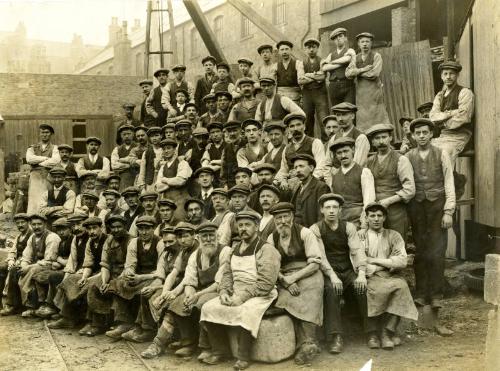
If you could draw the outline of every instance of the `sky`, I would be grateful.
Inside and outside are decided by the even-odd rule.
[[[141,26],[145,26],[146,20],[146,14],[147,0],[0,0],[0,31],[14,31],[19,22],[24,22],[27,30],[27,38],[66,42],[71,42],[74,33],[82,35],[84,44],[106,45],[108,40],[108,27],[113,16],[118,17],[120,26],[123,20],[128,20],[129,31],[135,19],[141,19]],[[181,0],[173,0],[175,15],[175,8],[183,5]],[[166,6],[166,0],[162,0]]]

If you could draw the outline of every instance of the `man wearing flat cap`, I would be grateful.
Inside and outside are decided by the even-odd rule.
[[[219,91],[215,93],[215,97],[217,102],[218,117],[216,119],[222,123],[226,123],[228,120],[229,115],[231,110],[231,106],[232,100],[233,99],[232,94],[226,91]]]
[[[219,92],[227,92],[232,94],[235,89],[235,86],[232,81],[230,74],[230,67],[226,62],[221,62],[217,64],[217,80],[212,86],[211,93],[217,94]]]
[[[162,96],[168,94],[166,87],[167,86],[169,70],[165,68],[160,68],[154,72],[154,76],[158,81],[159,85],[154,88],[148,96],[146,106],[149,114],[155,118],[154,126],[158,126],[162,127],[166,122],[168,111],[163,108],[162,101]]]
[[[51,220],[55,220],[56,218],[66,216],[73,213],[76,199],[75,192],[64,185],[64,180],[66,176],[66,170],[61,167],[55,166],[49,172],[49,180],[51,185],[47,191],[43,193],[39,211],[50,218]]]
[[[217,100],[214,94],[210,93],[202,98],[202,102],[207,110],[204,113],[200,115],[199,120],[197,126],[200,127],[200,126],[208,129],[208,125],[211,123],[220,121],[220,114],[218,113]]]
[[[57,234],[50,231],[47,227],[47,218],[40,214],[32,214],[30,217],[30,223],[33,233],[28,240],[22,255],[19,271],[19,286],[23,305],[28,308],[22,314],[23,317],[32,317],[40,304],[35,293],[36,288],[32,277],[37,273],[44,270],[51,270],[52,263],[56,262],[58,251],[58,247],[61,240]]]
[[[259,212],[262,214],[262,218],[258,228],[262,238],[267,240],[268,236],[276,230],[276,226],[273,215],[270,212],[271,208],[276,204],[280,202],[281,193],[278,188],[271,184],[262,184],[256,191]]]
[[[332,354],[342,353],[343,347],[343,330],[341,312],[343,293],[348,290],[354,294],[358,309],[363,320],[366,333],[367,309],[366,289],[367,285],[366,274],[366,255],[361,243],[355,226],[351,223],[340,219],[344,198],[338,194],[328,193],[319,198],[318,203],[323,219],[309,228],[320,241],[320,248],[322,252],[322,258],[321,269],[325,277],[324,284],[324,332],[328,352]],[[368,337],[369,345],[376,345],[378,341],[376,334]]]
[[[403,136],[401,145],[399,151],[402,155],[403,154],[407,153],[410,149],[416,148],[417,146],[415,139],[413,138],[411,133],[410,126],[411,121],[414,119],[408,116],[404,116],[399,119],[399,124],[401,125],[402,129],[402,134]]]
[[[119,207],[119,202],[122,198],[119,192],[113,189],[107,189],[102,192],[101,196],[104,197],[105,203],[105,208],[103,208],[99,214],[99,218],[102,218],[103,223],[112,215],[122,215],[124,211]]]
[[[408,158],[400,154],[391,148],[391,144],[393,137],[394,127],[389,124],[378,124],[371,127],[366,133],[371,140],[372,145],[378,152],[368,159],[367,166],[371,171],[374,177],[376,200],[386,208],[385,228],[397,231],[402,237],[405,242],[409,225],[407,213],[407,204],[415,196],[415,184],[413,176],[413,168]]]
[[[207,111],[206,107],[202,100],[206,95],[210,93],[212,89],[212,85],[217,81],[217,76],[215,72],[216,63],[216,59],[212,56],[208,56],[203,58],[201,62],[204,70],[204,76],[203,76],[197,80],[195,90],[194,97],[196,106],[199,108],[199,114],[203,114]]]
[[[147,127],[154,126],[156,121],[154,116],[151,115],[152,107],[148,105],[148,98],[150,94],[153,87],[153,81],[148,79],[139,81],[139,85],[142,91],[144,97],[143,98],[140,108],[139,118],[141,123],[142,124]]]
[[[157,201],[158,212],[160,216],[161,221],[156,228],[154,234],[161,237],[164,229],[168,227],[175,227],[180,221],[176,218],[174,214],[177,206],[173,200],[168,199],[164,198]]]
[[[263,128],[267,135],[269,142],[267,147],[268,153],[263,157],[263,162],[271,164],[278,170],[280,169],[284,150],[286,146],[285,137],[286,126],[280,122],[273,122],[271,123],[266,123]]]
[[[273,46],[268,44],[263,44],[258,47],[257,51],[260,56],[263,62],[257,67],[256,72],[257,81],[260,82],[260,78],[268,78],[276,80],[276,73],[277,67],[276,63],[273,63]]]
[[[215,214],[211,221],[218,226],[217,232],[218,240],[221,244],[229,246],[231,245],[232,233],[231,226],[232,228],[232,222],[234,217],[234,213],[229,209],[229,199],[228,192],[223,188],[215,188],[212,193],[211,198]]]
[[[446,61],[439,66],[443,83],[443,88],[435,97],[429,117],[437,127],[441,129],[439,137],[433,140],[433,145],[442,149],[448,153],[453,167],[458,156],[470,139],[472,135],[473,130],[471,122],[474,110],[474,95],[471,90],[458,84],[458,78],[462,67],[458,62],[452,61]]]
[[[118,134],[121,139],[121,144],[114,148],[111,154],[111,164],[112,170],[120,175],[121,181],[121,189],[134,185],[138,171],[137,160],[133,150],[136,145],[135,140],[135,128],[130,125],[125,125],[118,128]]]
[[[332,173],[330,187],[334,193],[342,195],[345,201],[340,219],[348,221],[359,227],[365,227],[366,223],[364,213],[364,207],[369,203],[375,201],[375,185],[373,175],[370,169],[366,167],[363,168],[353,161],[355,141],[349,137],[342,137],[333,142],[330,149],[335,155],[337,160],[340,164],[339,171]]]
[[[15,239],[13,243],[9,246],[6,259],[0,266],[0,274],[3,280],[3,284],[1,288],[2,298],[2,310],[0,310],[0,316],[14,315],[21,304],[21,300],[18,283],[20,265],[23,252],[27,245],[29,239],[33,233],[30,226],[30,218],[28,214],[22,213],[17,213],[13,218],[19,234]]]
[[[161,129],[160,127],[150,127],[147,131],[147,135],[149,142],[140,159],[140,164],[139,173],[135,183],[137,187],[142,190],[153,190],[157,174],[162,158],[163,151],[160,143],[162,138]]]
[[[134,237],[138,237],[138,231],[136,223],[141,217],[146,216],[153,218],[155,221],[155,227],[161,223],[161,218],[158,210],[157,203],[159,196],[157,192],[153,191],[143,191],[139,196],[139,201],[144,211],[134,219],[128,231]]]
[[[294,322],[296,341],[296,348],[295,363],[299,365],[309,364],[319,351],[316,335],[317,327],[323,324],[323,275],[320,270],[322,259],[320,247],[316,236],[308,229],[296,223],[294,215],[295,208],[291,203],[281,202],[272,207],[269,211],[274,217],[276,229],[266,240],[277,249],[281,256],[281,266],[278,278],[278,298],[274,306],[285,310],[292,318]]]
[[[97,192],[101,192],[105,187],[105,181],[110,175],[111,164],[109,158],[99,155],[99,150],[102,143],[102,140],[96,137],[88,137],[86,140],[86,148],[87,152],[86,155],[80,158],[75,166],[75,169],[80,180],[85,174],[92,173],[96,174],[97,178],[96,188]]]
[[[51,139],[54,133],[54,128],[48,124],[41,124],[39,127],[39,142],[29,147],[26,152],[26,161],[31,167],[29,181],[27,213],[31,214],[39,211],[44,192],[49,188],[48,180],[48,170],[60,162],[60,158],[57,146],[51,143]]]
[[[210,167],[215,173],[216,184],[218,184],[219,180],[221,165],[221,160],[224,147],[223,128],[223,124],[219,122],[211,122],[207,127],[209,134],[209,142],[206,147],[201,160],[201,165],[205,167]]]
[[[174,75],[174,80],[167,82],[165,92],[162,96],[161,102],[164,109],[168,111],[168,115],[169,117],[177,115],[177,111],[174,107],[176,100],[176,95],[179,90],[187,92],[187,101],[194,103],[194,93],[195,91],[193,85],[185,79],[186,70],[186,66],[178,64],[171,68]]]
[[[320,126],[315,127],[316,122],[321,122],[321,119],[327,115],[329,111],[329,105],[325,82],[325,73],[321,68],[321,59],[318,53],[320,45],[319,40],[311,38],[304,41],[304,47],[307,57],[303,62],[304,74],[298,77],[298,83],[302,86],[303,102],[303,108],[307,118],[306,123],[306,135],[320,137],[323,131]]]
[[[238,169],[237,154],[238,150],[245,146],[245,140],[241,138],[241,123],[237,121],[229,121],[224,124],[223,131],[225,137],[225,141],[221,158],[220,183],[221,186],[226,186],[229,188],[235,184],[235,174],[237,167]]]
[[[243,77],[237,80],[236,84],[238,92],[241,94],[241,100],[232,107],[229,115],[228,120],[234,120],[242,122],[248,119],[254,119],[258,104],[261,103],[259,99],[255,98],[254,93],[254,88],[255,80],[248,77]]]
[[[246,142],[245,146],[239,149],[236,154],[238,167],[246,167],[253,170],[267,153],[267,148],[262,142],[262,124],[254,118],[245,120],[242,124],[242,129],[245,136]]]
[[[334,106],[343,102],[348,102],[355,105],[355,85],[353,79],[347,78],[346,75],[346,69],[350,63],[356,56],[355,51],[349,47],[347,35],[347,30],[344,28],[336,28],[330,35],[330,40],[333,40],[335,46],[331,53],[326,57],[322,63],[322,70],[329,73],[329,84],[330,106]]]
[[[213,170],[209,167],[201,167],[194,172],[193,177],[196,180],[198,187],[197,191],[194,194],[194,198],[201,200],[204,204],[203,211],[204,216],[209,220],[215,216],[215,211],[211,199],[211,195],[214,189],[214,185],[215,175]]]
[[[134,112],[136,105],[133,103],[125,103],[121,106],[124,111],[125,116],[124,120],[120,123],[119,127],[125,125],[131,125],[135,127],[140,126],[141,122],[138,120],[134,118]]]
[[[161,143],[163,150],[163,163],[159,169],[155,186],[157,192],[161,193],[161,198],[168,198],[175,201],[177,206],[176,213],[176,217],[182,221],[185,215],[183,207],[185,202],[189,197],[186,183],[192,174],[192,170],[187,161],[179,158],[176,153],[177,143],[176,141],[169,139],[164,139]]]
[[[172,113],[168,113],[167,123],[175,123],[181,120],[186,119],[186,113],[188,106],[190,97],[188,92],[183,89],[178,89],[175,94],[174,99],[171,105]]]
[[[281,257],[277,250],[258,235],[258,229],[260,218],[255,212],[241,212],[235,217],[241,242],[236,245],[223,268],[221,281],[218,288],[219,296],[205,303],[201,310],[200,321],[207,331],[211,351],[210,355],[201,361],[213,365],[221,363],[230,353],[226,335],[229,328],[237,332],[238,343],[236,357],[235,369],[244,369],[249,367],[250,359],[251,343],[257,336],[263,315],[277,297],[277,291],[275,287],[279,272]]]
[[[76,174],[75,164],[71,161],[71,157],[73,153],[73,149],[70,145],[66,144],[59,144],[58,147],[61,161],[55,166],[61,167],[66,170],[65,185],[76,193],[77,193],[79,188],[77,183],[78,177],[77,172]]]
[[[298,105],[301,105],[302,94],[298,79],[305,75],[304,74],[304,67],[303,62],[292,57],[293,44],[287,40],[282,40],[277,43],[276,47],[278,51],[279,58],[277,62],[276,73],[276,77],[277,93],[281,95],[289,98]]]
[[[412,120],[411,129],[418,146],[406,154],[413,166],[416,191],[415,197],[409,202],[408,211],[412,228],[412,232],[416,247],[414,266],[416,282],[415,303],[421,306],[429,304],[437,312],[443,305],[444,273],[448,234],[447,229],[451,228],[456,205],[455,188],[453,176],[453,167],[448,152],[431,144],[434,126],[431,120],[423,118]],[[452,331],[439,324],[435,324],[436,331],[441,335],[451,335]]]
[[[290,160],[296,176],[301,183],[293,193],[291,201],[295,208],[295,219],[298,224],[308,227],[317,222],[320,218],[320,213],[317,207],[317,201],[323,194],[331,192],[327,184],[313,176],[316,163],[313,157],[307,154],[302,153],[298,153]]]
[[[380,346],[384,349],[391,350],[401,342],[396,333],[399,322],[402,317],[414,322],[418,319],[418,312],[413,301],[407,281],[397,273],[407,266],[407,257],[404,240],[399,233],[393,230],[384,228],[384,221],[387,213],[384,205],[377,203],[371,203],[365,208],[368,224],[368,229],[359,231],[362,246],[367,256],[367,285],[368,333],[375,333],[380,341]]]
[[[420,117],[429,118],[429,114],[432,109],[433,105],[433,102],[425,102],[421,104],[417,107],[418,114],[419,112]]]
[[[291,139],[284,150],[280,167],[276,178],[285,189],[286,178],[294,178],[292,159],[296,154],[306,154],[314,158],[315,163],[313,176],[318,179],[323,179],[327,174],[326,161],[323,144],[320,139],[308,136],[305,132],[305,125],[306,119],[305,115],[297,113],[291,113],[286,115],[283,121],[289,132]]]

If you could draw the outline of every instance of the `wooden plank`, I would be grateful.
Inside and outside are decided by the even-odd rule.
[[[5,120],[9,119],[12,120],[36,120],[40,121],[47,120],[75,119],[79,119],[83,120],[90,119],[107,119],[111,116],[108,114],[100,114],[96,115],[2,115]]]

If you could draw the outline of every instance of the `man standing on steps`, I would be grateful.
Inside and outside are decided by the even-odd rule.
[[[174,75],[174,80],[167,83],[166,85],[165,94],[162,95],[161,103],[163,108],[168,111],[168,117],[175,117],[178,113],[174,107],[176,100],[176,96],[177,92],[181,90],[187,93],[187,97],[191,99],[190,101],[194,104],[194,88],[190,82],[185,79],[186,66],[178,64],[173,67],[172,71]]]
[[[248,77],[239,78],[236,85],[240,92],[241,96],[240,101],[233,106],[228,117],[228,121],[236,120],[242,122],[248,119],[254,119],[258,104],[260,103],[260,100],[256,99],[254,95],[254,87],[255,81]]]
[[[106,188],[106,181],[110,174],[111,165],[109,159],[103,156],[98,153],[102,143],[102,140],[96,137],[88,137],[86,140],[86,144],[87,152],[85,156],[79,159],[75,167],[78,177],[81,178],[89,173],[92,173],[96,175],[96,192],[99,193]]]
[[[60,158],[57,146],[52,143],[52,137],[54,134],[54,128],[50,125],[42,123],[39,127],[39,138],[40,142],[32,145],[27,149],[26,156],[26,161],[31,167],[29,181],[28,200],[27,213],[31,214],[39,212],[40,206],[44,192],[48,189],[49,184],[47,178],[49,169],[60,162]]]
[[[302,94],[298,79],[304,75],[304,67],[302,61],[295,59],[292,55],[293,43],[287,40],[282,40],[277,43],[276,47],[280,58],[277,63],[276,83],[277,83],[278,94],[288,97],[298,105],[301,105]]]
[[[136,145],[134,141],[135,135],[135,128],[130,125],[125,125],[118,128],[118,135],[120,136],[122,144],[114,148],[111,154],[111,166],[114,172],[119,173],[121,181],[120,184],[121,190],[134,185],[136,176],[138,172],[138,167],[136,163],[137,157],[134,156],[134,151],[133,150]]]
[[[321,59],[318,55],[318,50],[320,46],[319,40],[311,38],[304,41],[304,46],[307,56],[303,61],[304,75],[298,78],[298,83],[302,86],[303,102],[303,107],[307,117],[306,124],[306,134],[310,136],[315,136],[315,123],[321,121],[329,112],[329,105],[327,92],[325,82],[325,74],[321,69]],[[320,126],[318,134],[323,132]]]
[[[151,92],[153,85],[153,81],[148,79],[140,81],[139,85],[141,88],[144,95],[143,101],[142,101],[140,109],[140,116],[139,114],[140,121],[144,126],[149,127],[154,126],[156,121],[155,117],[151,115],[152,111],[152,107],[148,106],[148,102],[147,100]]]
[[[322,70],[329,73],[329,84],[330,106],[334,106],[343,102],[355,104],[355,87],[354,80],[346,77],[345,72],[347,67],[352,59],[356,57],[356,53],[353,49],[349,48],[347,36],[347,30],[344,28],[336,28],[330,35],[330,39],[334,41],[335,47],[333,51],[323,60]]]
[[[394,128],[391,124],[375,124],[366,133],[369,138],[371,138],[372,144],[376,149],[377,153],[368,159],[367,166],[371,171],[374,178],[376,199],[386,210],[386,216],[385,220],[386,228],[397,231],[402,237],[405,242],[409,225],[407,213],[407,203],[415,196],[415,184],[413,174],[413,168],[407,157],[401,155],[391,148],[392,136]]]
[[[433,122],[424,118],[419,118],[412,121],[411,130],[418,146],[406,154],[413,166],[416,191],[415,197],[410,201],[408,208],[416,250],[414,264],[416,283],[415,303],[420,306],[430,304],[436,315],[443,306],[443,296],[445,257],[447,246],[448,230],[452,225],[456,204],[455,191],[451,161],[447,152],[431,144],[434,126]],[[439,335],[448,336],[454,332],[438,322],[435,325],[435,329]]]
[[[158,81],[159,85],[154,88],[147,99],[146,106],[149,114],[155,118],[154,126],[162,127],[166,122],[168,111],[163,108],[162,103],[162,94],[169,94],[166,90],[168,79],[169,70],[165,68],[160,68],[154,72],[154,76]]]
[[[204,114],[207,110],[205,106],[202,101],[205,96],[211,92],[213,84],[217,81],[217,76],[215,72],[215,67],[217,62],[214,56],[208,56],[202,59],[201,63],[204,69],[204,76],[199,79],[196,84],[194,97],[195,103],[199,110],[200,115]]]

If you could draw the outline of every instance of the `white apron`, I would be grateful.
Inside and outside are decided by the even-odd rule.
[[[29,180],[28,200],[27,213],[29,214],[38,213],[40,208],[41,203],[44,193],[48,191],[48,187],[49,183],[47,178],[48,178],[48,170],[42,167],[39,167],[31,170]]]
[[[254,297],[248,300],[240,306],[226,306],[221,304],[219,297],[214,298],[204,304],[202,308],[200,320],[229,326],[239,326],[249,331],[255,339],[257,337],[261,320],[266,311],[278,295],[275,287],[266,297]],[[232,255],[231,260],[231,269],[233,273],[233,290],[235,294],[245,289],[246,287],[254,285],[257,279],[257,273],[255,251],[254,254],[249,256],[238,256]]]

